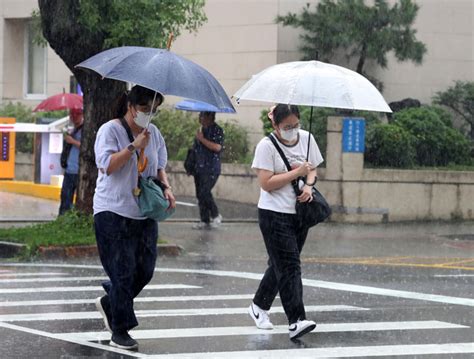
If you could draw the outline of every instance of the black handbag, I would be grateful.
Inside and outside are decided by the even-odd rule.
[[[67,163],[68,159],[72,146],[72,144],[70,144],[65,141],[63,141],[63,149],[60,156],[60,164],[63,169],[66,169],[67,167]],[[82,130],[83,125],[81,123],[81,125],[74,129],[74,130],[71,134],[71,136],[74,136],[81,128]]]
[[[184,166],[185,170],[188,175],[195,175],[196,167],[196,153],[193,145],[193,147],[189,149],[188,150],[184,163]]]
[[[316,225],[326,220],[330,216],[332,212],[330,207],[323,195],[313,186],[312,189],[312,194],[313,200],[310,202],[301,202],[297,201],[295,207],[296,213],[300,226],[308,228]],[[274,138],[271,134],[268,136],[276,148],[289,171],[291,171],[291,167],[285,155]],[[297,197],[303,192],[299,189],[297,180],[291,181],[291,183]]]

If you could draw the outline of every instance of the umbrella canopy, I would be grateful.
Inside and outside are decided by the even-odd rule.
[[[175,105],[175,109],[180,110],[196,112],[215,112],[232,113],[236,113],[235,109],[223,108],[225,109],[220,109],[215,106],[202,102],[189,99],[186,99],[179,102]]]
[[[267,68],[255,75],[234,94],[237,101],[244,100],[250,100],[277,103],[323,107],[384,112],[392,112],[381,94],[371,82],[357,72],[335,65],[317,61],[297,61],[275,65]]]
[[[173,95],[192,99],[211,104],[221,110],[234,110],[231,102],[221,85],[207,70],[193,62],[173,53],[168,50],[144,47],[125,46],[106,50],[96,55],[75,66],[88,69],[98,72],[102,77],[112,79],[130,82],[153,90],[165,95]]]
[[[76,94],[68,93],[62,93],[50,97],[41,102],[32,112],[46,111],[71,110],[83,110],[83,100],[82,96]]]

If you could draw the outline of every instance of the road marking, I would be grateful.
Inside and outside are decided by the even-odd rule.
[[[275,326],[273,330],[262,330],[253,326],[245,327],[223,327],[168,329],[146,330],[132,330],[130,333],[135,340],[147,339],[184,338],[195,337],[207,337],[226,336],[249,335],[265,335],[288,334],[288,326]],[[339,332],[385,331],[398,330],[416,330],[439,329],[451,329],[470,328],[466,326],[444,322],[436,321],[402,321],[400,322],[372,322],[350,323],[337,323],[319,324],[311,334]],[[59,337],[65,339],[75,339],[93,341],[110,340],[110,332],[101,331],[103,332],[80,332],[59,334]]]
[[[134,299],[134,303],[143,302],[168,302],[191,301],[209,301],[232,300],[236,300],[253,299],[254,294],[238,294],[234,295],[213,295],[191,296],[171,296],[149,297],[137,297]],[[14,301],[0,302],[0,307],[32,306],[64,305],[87,304],[94,304],[96,299],[65,299],[63,300],[55,300],[21,301]]]
[[[247,314],[247,307],[242,308],[203,308],[181,309],[146,310],[139,310],[135,311],[136,317],[153,317],[186,316],[200,316],[223,315]],[[27,321],[41,321],[64,320],[91,319],[98,319],[102,318],[99,312],[65,312],[43,313],[17,314],[12,314],[0,315],[0,321],[4,322]],[[363,311],[368,309],[359,307],[340,305],[323,305],[319,306],[305,306],[306,312],[350,311]],[[283,306],[271,308],[271,313],[284,313]]]
[[[17,273],[9,271],[5,271],[11,273],[3,273],[3,271],[0,271],[0,276],[1,278],[6,277],[19,277],[48,276],[58,275],[62,276],[66,276],[70,275],[66,273],[54,272],[46,272],[26,273]]]
[[[303,284],[307,286],[367,294],[395,297],[409,299],[435,302],[449,304],[468,306],[474,307],[474,299],[422,293],[396,290],[334,282],[303,279]],[[169,273],[185,273],[202,274],[223,277],[231,277],[257,280],[261,280],[263,274],[244,272],[194,269],[162,268],[158,268],[154,271]],[[17,263],[13,264],[9,263],[7,266],[13,266],[24,267],[28,266],[35,267],[72,268],[95,269],[102,270],[101,265],[85,265],[63,264],[37,264]]]
[[[128,356],[140,358],[147,358],[147,355],[117,348],[107,345],[85,341],[81,340],[71,339],[66,340],[61,338],[56,334],[34,329],[24,327],[13,324],[0,322],[0,327],[23,332],[31,334],[64,341],[89,347],[106,351],[122,354],[128,357]]]
[[[8,288],[0,289],[0,294],[26,293],[49,292],[67,292],[90,291],[103,291],[103,286],[73,286],[71,287],[44,287],[22,288]],[[166,289],[178,289],[203,288],[199,286],[184,285],[180,284],[169,284],[167,285],[147,285],[143,290]]]
[[[198,206],[196,204],[192,203],[177,201],[176,200],[176,204],[182,205],[183,206],[194,207]]]
[[[203,353],[194,353],[172,354],[173,359],[206,359],[223,358],[230,359],[253,358],[265,359],[267,358],[276,359],[283,358],[281,359],[293,358],[304,359],[327,358],[360,357],[375,357],[403,355],[423,355],[446,354],[469,354],[474,353],[474,343],[448,343],[446,344],[384,345],[376,346],[340,347],[298,349],[268,350],[242,351]],[[161,355],[149,355],[146,359],[169,359],[171,354],[163,354]]]
[[[100,276],[93,276],[89,277],[64,277],[42,278],[31,278],[9,279],[0,279],[0,284],[9,283],[16,283],[39,282],[66,282],[87,281],[91,281],[108,280],[108,277]]]
[[[433,277],[437,277],[441,278],[445,277],[449,278],[447,277],[474,277],[474,274],[453,274],[449,275],[433,275]]]

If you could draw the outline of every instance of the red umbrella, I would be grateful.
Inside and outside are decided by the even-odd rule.
[[[70,110],[83,110],[83,99],[81,95],[70,93],[62,93],[50,97],[41,102],[32,112],[45,111]]]

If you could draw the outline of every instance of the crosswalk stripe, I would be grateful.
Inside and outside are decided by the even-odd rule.
[[[37,277],[46,276],[54,276],[52,275],[58,276],[58,275],[63,276],[67,276],[70,275],[66,273],[54,272],[47,272],[19,273],[13,273],[10,271],[5,271],[11,273],[2,273],[2,271],[0,271],[0,278],[9,277],[32,277],[39,276]]]
[[[247,307],[243,308],[203,308],[181,309],[146,310],[139,310],[135,311],[136,317],[157,317],[180,316],[198,316],[247,314]],[[44,313],[16,314],[12,314],[0,315],[0,321],[8,322],[23,321],[40,321],[63,320],[92,319],[102,318],[98,312],[87,312],[66,312]],[[369,309],[343,305],[322,305],[320,306],[305,306],[306,312],[348,311],[363,311]],[[284,313],[283,306],[271,308],[271,313]]]
[[[108,280],[108,278],[103,276],[91,276],[89,277],[65,277],[43,278],[30,278],[0,279],[0,284],[11,283],[21,283],[34,282],[32,283],[39,282],[68,282],[85,281],[89,281]]]
[[[263,330],[259,329],[254,326],[246,327],[220,327],[167,329],[145,330],[131,330],[132,337],[138,340],[145,339],[154,339],[177,338],[200,337],[230,336],[241,335],[265,335],[288,334],[288,326],[275,326],[273,330]],[[350,332],[373,331],[408,330],[447,329],[451,329],[470,328],[466,326],[438,321],[401,321],[399,322],[372,322],[350,323],[335,323],[319,324],[313,333]],[[102,332],[82,332],[58,334],[59,338],[66,339],[75,339],[91,341],[106,340],[110,340],[110,333],[104,331]]]
[[[149,302],[169,302],[192,301],[209,301],[232,300],[244,300],[253,298],[255,294],[238,294],[234,295],[212,295],[190,296],[171,296],[149,297],[136,297],[133,302],[137,303],[140,302],[144,303]],[[0,307],[34,306],[63,305],[86,304],[94,304],[96,299],[64,299],[62,300],[44,300],[22,301],[12,301],[0,302]]]
[[[44,287],[22,288],[8,288],[0,289],[0,294],[26,293],[51,292],[67,292],[90,291],[103,291],[103,286],[73,286],[71,287]],[[199,286],[186,285],[178,284],[168,285],[147,285],[143,290],[160,289],[180,289],[203,288]]]
[[[405,355],[423,355],[446,354],[470,354],[474,353],[474,343],[448,343],[444,344],[423,344],[391,345],[344,347],[312,348],[300,349],[264,350],[247,351],[192,353],[172,354],[173,359],[205,359],[224,358],[228,359],[255,358],[264,359],[268,358],[275,359],[281,359],[293,358],[304,359],[327,358],[360,357],[375,357]],[[166,359],[170,358],[170,354],[164,354],[160,355],[149,355],[146,359]]]

